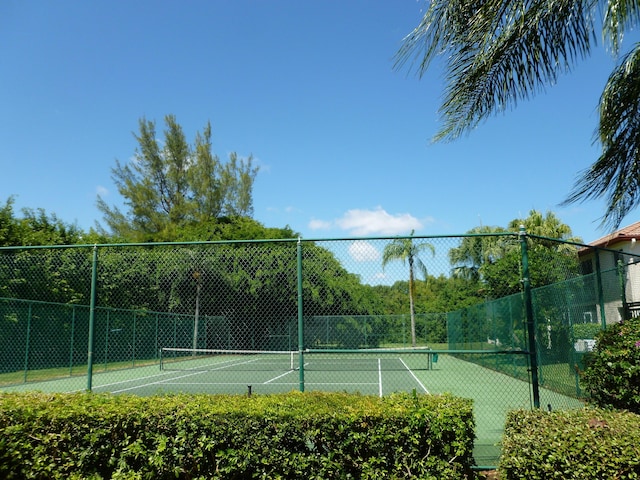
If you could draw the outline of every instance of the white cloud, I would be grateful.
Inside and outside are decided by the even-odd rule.
[[[412,230],[417,230],[423,228],[423,223],[418,219],[407,213],[392,215],[380,207],[373,210],[367,210],[353,209],[346,212],[336,223],[341,229],[349,231],[352,235],[363,236],[378,234],[387,235],[396,235],[410,232]]]
[[[258,167],[260,173],[271,173],[271,165],[269,164],[264,163],[260,157],[258,157],[254,156],[250,154],[246,156],[238,157],[245,160],[249,158],[250,156],[252,159],[252,163],[254,167]]]
[[[330,229],[331,227],[331,222],[323,221],[325,220],[312,219],[309,223],[308,225],[310,229],[315,230],[323,230]]]
[[[109,195],[109,191],[106,187],[99,185],[96,188],[96,192],[99,196],[104,197]]]
[[[380,253],[370,242],[364,241],[355,241],[351,243],[348,249],[349,254],[356,262],[377,261],[380,257]]]

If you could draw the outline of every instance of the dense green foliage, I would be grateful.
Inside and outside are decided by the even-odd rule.
[[[135,313],[137,318],[156,313],[208,318],[219,317],[223,333],[214,333],[211,321],[208,331],[199,330],[203,348],[288,349],[297,347],[295,328],[298,315],[297,244],[290,229],[269,229],[246,217],[236,217],[175,227],[174,233],[184,241],[199,238],[235,240],[229,243],[140,245],[98,245],[98,259],[96,302],[97,306]],[[419,267],[419,246],[433,253],[433,245],[408,238],[387,243],[397,249],[386,248],[386,262],[399,258],[422,271],[422,278],[409,274],[409,278],[390,285],[368,285],[321,242],[302,241],[302,296],[305,317],[318,319],[306,329],[308,346],[323,348],[394,346],[407,346],[406,332],[422,345],[446,344],[448,335],[446,314],[521,291],[520,246],[517,236],[503,232],[497,235],[461,237],[459,245],[449,251],[454,275],[431,276]],[[89,305],[93,246],[89,246],[61,249],[5,250],[0,259],[0,297],[51,302],[49,316],[55,309],[57,324],[70,325],[69,311],[58,304]],[[575,255],[561,249],[560,243],[530,236],[529,245],[532,286],[536,287],[565,279],[575,272]],[[520,220],[541,233],[566,235],[571,230],[548,213],[545,217],[533,211],[527,219]],[[556,342],[559,332],[564,332],[562,312],[553,310],[557,302],[539,302],[552,324]],[[5,331],[23,331],[29,315],[17,316],[14,312],[0,320]],[[481,343],[496,337],[496,323],[478,333],[472,341]],[[117,327],[129,332],[134,329],[123,320]],[[2,338],[6,345],[16,340],[8,333]],[[511,335],[499,334],[501,342],[510,342]],[[237,241],[248,236],[252,241]],[[505,327],[512,324],[501,318]],[[269,237],[277,240],[260,242]]]
[[[585,408],[581,410],[546,412],[540,410],[528,411],[523,410],[510,412],[507,419],[502,445],[502,455],[499,467],[502,480],[583,479],[640,479],[640,416],[629,412],[616,412],[598,409]]]
[[[98,248],[97,304],[114,308],[193,315],[195,305],[199,302],[199,314],[203,316],[224,316],[233,330],[234,348],[268,348],[268,335],[286,333],[288,324],[297,318],[297,282],[296,243],[291,241],[265,243],[245,242],[222,244],[192,245],[118,246]],[[43,249],[8,252],[0,257],[0,297],[88,305],[91,285],[92,247],[65,249]],[[325,249],[309,243],[304,246],[304,307],[313,315],[363,315],[376,310],[381,300],[374,297],[371,290],[362,286],[357,276],[350,273]],[[256,335],[263,336],[258,342]]]
[[[562,281],[578,273],[578,265],[575,246],[565,242],[580,242],[581,238],[573,237],[571,228],[559,220],[552,211],[545,214],[532,209],[526,218],[512,220],[506,228],[484,226],[475,228],[467,232],[469,236],[464,237],[458,246],[449,250],[449,259],[453,267],[453,274],[457,277],[481,281],[484,294],[489,298],[498,298],[520,292],[522,288],[521,261],[522,257],[520,240],[514,233],[519,231],[520,226],[524,226],[526,232],[531,286],[535,288]]]
[[[611,407],[619,409],[625,409],[640,414],[640,316],[610,326],[598,334],[596,338],[596,348],[588,355],[587,368],[581,379],[591,401],[601,407]]]
[[[180,237],[180,229],[197,227],[200,231],[205,224],[216,223],[220,218],[250,217],[253,212],[252,186],[259,169],[253,165],[252,157],[242,159],[232,152],[227,162],[223,162],[212,152],[211,125],[207,124],[202,133],[197,132],[193,145],[189,144],[181,127],[173,115],[166,115],[164,137],[161,143],[156,136],[155,122],[144,119],[139,120],[139,133],[135,137],[139,145],[134,161],[124,165],[117,161],[112,176],[128,209],[124,213],[117,207],[111,207],[99,196],[98,205],[111,232],[117,236],[142,241],[173,241]]]
[[[539,243],[532,242],[528,250],[529,267],[531,287],[536,288],[561,282],[578,274],[578,262],[577,255],[572,255],[549,248]],[[522,289],[522,273],[521,260],[522,256],[519,250],[513,249],[493,263],[485,265],[482,270],[485,288],[488,295],[492,298],[499,298],[511,294],[519,293]]]
[[[54,214],[49,214],[42,208],[36,210],[30,209],[23,209],[21,218],[16,217],[13,207],[15,198],[9,197],[6,201],[4,206],[0,206],[0,247],[6,246],[53,245],[66,245],[78,243],[83,237],[83,233],[77,226],[65,223]]]
[[[341,394],[293,393],[285,395],[241,397],[196,395],[149,397],[86,395],[0,394],[0,475],[9,480],[26,478],[203,479],[259,478],[324,479],[354,478],[385,479],[401,478],[448,479],[470,478],[472,474],[473,419],[471,402],[450,396],[421,396],[405,394],[382,398]]]
[[[595,323],[585,323],[583,324],[576,324],[572,326],[573,334],[573,339],[595,339],[602,329],[602,325]]]

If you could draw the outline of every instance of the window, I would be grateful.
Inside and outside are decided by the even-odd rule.
[[[594,273],[593,272],[593,263],[591,259],[587,259],[589,260],[585,260],[580,263],[580,271],[582,275],[586,275]]]

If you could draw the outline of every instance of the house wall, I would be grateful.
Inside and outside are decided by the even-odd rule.
[[[617,275],[617,260],[622,260],[626,266],[625,290],[624,295],[627,303],[640,302],[640,242],[625,241],[619,242],[605,250],[599,250],[599,260],[601,272],[605,316],[607,324],[615,323],[623,320],[623,296],[620,281]],[[581,257],[581,262],[591,262],[592,269],[595,273],[595,252],[589,252]],[[597,321],[602,322],[600,305],[596,305]]]

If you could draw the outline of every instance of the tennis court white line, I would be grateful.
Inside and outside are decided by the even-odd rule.
[[[250,382],[180,382],[174,382],[166,381],[164,382],[157,382],[163,385],[223,385],[221,386],[230,385],[247,385],[252,383]],[[377,382],[373,383],[361,382],[357,383],[347,382],[305,382],[305,386],[314,385],[330,385],[353,386],[378,386]],[[296,386],[300,384],[297,382],[287,382],[285,383],[278,383],[277,386],[287,385]]]
[[[193,383],[177,382],[173,381],[183,378],[187,378],[196,375],[218,370],[223,370],[235,366],[254,362],[257,360],[253,359],[248,361],[237,363],[222,365],[219,367],[207,370],[201,370],[189,373],[189,374],[172,377],[167,379],[154,382],[146,383],[132,387],[118,390],[111,391],[112,394],[120,393],[141,388],[149,387],[155,385],[185,385],[189,384],[193,385],[196,384],[200,385],[205,384],[214,385],[217,383],[201,382]],[[283,374],[262,383],[267,384],[277,380],[282,377],[292,372],[288,371]],[[119,382],[109,385],[105,385],[100,387],[108,387],[116,384],[129,383],[137,380],[130,380],[126,382]],[[236,384],[229,382],[225,382],[221,384]],[[243,382],[239,384],[247,384]]]
[[[171,384],[171,380],[188,377],[194,375],[207,372],[208,371],[225,369],[235,365],[249,363],[250,363],[256,360],[244,361],[246,362],[222,365],[218,367],[207,370],[203,370],[193,371],[193,369],[186,370],[193,372],[187,375],[173,376],[168,379],[144,384],[133,387],[112,391],[109,393],[119,393],[145,387],[164,383]],[[144,377],[115,382],[107,384],[94,386],[93,389],[108,388],[116,385],[120,385],[135,382],[139,382],[144,379],[144,380],[161,376],[175,375],[176,371],[168,371],[166,372]],[[85,390],[76,390],[79,392]]]
[[[164,373],[156,374],[143,377],[119,381],[101,385],[93,385],[93,389],[107,388],[112,386],[130,383],[134,382],[138,382],[142,379],[140,378],[147,379],[158,377],[161,376],[166,376],[174,374],[176,372],[166,372]],[[87,389],[80,389],[78,390],[74,390],[68,393],[74,393],[83,392]],[[102,372],[99,374],[109,373],[113,373],[111,372]]]
[[[374,382],[360,382],[356,383],[352,382],[309,382],[305,381],[305,386],[312,385],[330,385],[353,386],[376,386],[380,384],[378,382],[372,383]]]
[[[421,387],[424,391],[425,393],[430,394],[430,393],[423,383],[418,379],[414,373],[406,364],[402,358],[399,358],[401,362],[414,379]]]
[[[382,359],[378,358],[378,378],[379,392],[379,396],[381,397],[383,396],[382,379],[382,373],[381,360]]]
[[[199,372],[194,372],[186,375],[182,375],[177,377],[173,377],[167,380],[163,380],[151,383],[147,383],[124,389],[111,391],[114,394],[146,387],[163,384],[168,384],[170,381],[182,378],[185,378],[200,374],[205,373],[205,371],[197,371]]]
[[[115,394],[137,389],[149,387],[155,385],[166,384],[164,385],[173,384],[185,384],[181,382],[172,382],[175,380],[205,373],[212,371],[221,370],[238,365],[240,365],[254,362],[257,360],[253,359],[246,361],[242,362],[223,365],[219,367],[206,370],[193,371],[192,373],[187,374],[169,378],[169,379],[157,381],[156,382],[146,383],[129,388],[112,391],[110,392]]]
[[[286,372],[271,379],[262,383],[263,384],[268,384],[277,380],[293,372],[295,370],[290,370]]]

